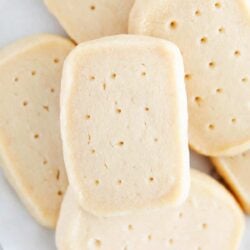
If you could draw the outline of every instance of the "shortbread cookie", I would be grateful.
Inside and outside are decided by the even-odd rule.
[[[237,156],[231,157],[220,157],[211,159],[219,173],[224,179],[235,194],[245,211],[250,214],[250,150]]]
[[[212,156],[233,155],[238,154],[250,148],[250,104],[249,100],[250,92],[250,48],[249,44],[250,36],[249,10],[246,5],[247,0],[231,0],[229,4],[226,0],[213,1],[201,0],[190,0],[186,1],[180,0],[137,0],[132,10],[130,18],[130,32],[164,38],[177,44],[184,56],[186,86],[188,94],[190,121],[189,133],[191,146],[199,153]]]
[[[73,51],[65,62],[62,84],[61,117],[61,126],[65,161],[70,183],[79,196],[79,200],[83,208],[92,213],[100,215],[110,215],[122,213],[141,208],[154,207],[168,203],[173,204],[182,203],[187,196],[189,184],[189,159],[187,137],[187,117],[186,98],[183,77],[183,63],[179,51],[175,45],[160,39],[136,36],[122,35],[97,40],[80,45]]]
[[[88,40],[99,38],[105,36],[127,33],[128,29],[128,18],[130,10],[135,0],[94,0],[96,1],[88,0],[44,0],[47,6],[51,13],[55,16],[71,37],[74,40],[78,43]]]
[[[48,35],[37,35],[17,42],[5,48],[0,51],[0,73],[1,77],[0,92],[0,144],[1,164],[8,179],[32,215],[43,225],[49,227],[55,227],[62,196],[67,186],[67,179],[64,166],[59,128],[59,95],[62,66],[64,59],[73,47],[73,45],[70,41],[56,36]]]
[[[217,250],[234,250],[238,249],[244,227],[244,218],[243,214],[235,200],[227,190],[217,182],[210,177],[197,171],[192,170],[191,192],[187,201],[180,206],[175,208],[163,207],[158,210],[150,210],[116,217],[100,218],[90,215],[79,207],[75,194],[70,188],[67,192],[62,207],[57,228],[56,237],[58,250],[73,250],[92,249],[115,250],[120,249],[124,250],[128,249],[133,250],[139,249],[148,250],[164,250],[169,249],[184,250],[198,250],[202,249]]]

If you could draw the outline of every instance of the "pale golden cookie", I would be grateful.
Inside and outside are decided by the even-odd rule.
[[[73,47],[71,42],[63,38],[50,35],[38,35],[32,37],[26,38],[6,47],[0,51],[0,123],[0,143],[1,165],[8,179],[30,212],[36,219],[41,224],[48,227],[54,227],[56,223],[62,196],[67,186],[67,179],[65,171],[63,159],[59,125],[59,97],[61,74],[64,59]]]
[[[233,191],[237,197],[245,211],[245,212],[250,214],[250,150],[239,155],[232,157],[220,157],[211,159],[220,175],[221,175],[229,186]]]
[[[104,215],[118,214],[144,208],[161,206],[167,204],[179,204],[186,199],[189,189],[189,156],[187,138],[187,112],[185,88],[183,78],[183,63],[178,48],[173,44],[160,39],[136,36],[122,35],[97,40],[79,45],[69,56],[65,62],[62,84],[61,113],[61,126],[65,161],[70,183],[77,194],[82,207],[93,214]]]
[[[99,38],[105,36],[127,33],[128,27],[128,18],[130,10],[134,2],[134,0],[64,0],[44,0],[44,1],[51,13],[55,16],[71,37],[74,40],[78,43],[88,40]]]
[[[190,145],[199,153],[211,156],[218,156],[235,155],[250,149],[250,103],[249,99],[250,93],[250,30],[249,7],[246,0],[163,0],[136,0],[130,16],[130,33],[148,35],[167,39],[175,43],[180,49],[184,58],[185,70],[185,77],[188,97],[190,122],[189,127]]]
[[[72,189],[68,190],[64,199],[57,227],[56,235],[56,239],[58,250],[81,250],[90,249],[115,250],[119,249],[126,250],[164,250],[168,249],[181,250],[199,250],[203,249],[212,250],[234,250],[238,249],[244,228],[244,218],[243,214],[235,200],[227,190],[217,182],[207,175],[192,170],[191,180],[191,191],[188,200],[183,204],[175,208],[163,207],[156,210],[141,211],[128,215],[124,215],[116,217],[102,218],[95,217],[82,210],[78,204],[77,199]]]

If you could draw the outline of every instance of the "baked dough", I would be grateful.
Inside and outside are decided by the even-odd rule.
[[[0,51],[0,73],[1,77],[0,92],[0,143],[1,165],[7,178],[18,194],[30,212],[36,219],[41,224],[48,227],[54,227],[56,223],[62,196],[67,187],[67,180],[64,165],[60,135],[59,122],[59,97],[61,74],[63,62],[66,56],[74,46],[70,41],[60,37],[42,34],[26,38],[6,47]]]
[[[126,250],[164,250],[168,249],[189,250],[198,250],[202,249],[215,250],[234,250],[238,249],[244,228],[244,217],[238,205],[232,196],[223,186],[207,175],[192,170],[191,179],[191,191],[188,200],[183,204],[176,208],[162,207],[157,210],[139,211],[132,214],[106,218],[100,218],[93,216],[82,210],[78,204],[76,196],[71,188],[67,192],[62,207],[56,233],[56,239],[58,250],[79,250],[92,249],[115,250],[119,249]]]
[[[186,1],[180,0],[137,0],[130,15],[130,33],[148,35],[166,39],[176,44],[180,49],[184,59],[186,84],[189,109],[189,135],[191,147],[199,153],[210,156],[229,156],[239,154],[250,148],[250,75],[249,71],[250,65],[250,32],[249,3],[245,0],[190,0]]]
[[[158,206],[168,204],[180,204],[186,199],[189,189],[189,157],[187,137],[187,110],[185,89],[183,77],[183,64],[181,56],[176,46],[161,39],[136,36],[122,35],[97,40],[81,44],[71,53],[65,62],[62,83],[61,110],[61,125],[65,162],[70,183],[78,195],[79,201],[84,209],[94,214],[101,215],[112,215],[128,212],[132,210]]]

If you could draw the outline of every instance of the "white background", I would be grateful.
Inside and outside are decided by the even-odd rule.
[[[36,223],[30,216],[4,178],[0,168],[0,250],[56,250],[54,242],[54,232],[43,228]],[[44,32],[66,35],[58,23],[47,11],[41,0],[0,0],[0,48],[17,39],[32,34]],[[205,158],[192,154],[192,166],[206,171],[210,171],[211,167],[209,163]],[[247,217],[248,224],[245,236],[242,245],[241,250],[250,250],[250,219]],[[0,77],[0,84],[1,82],[1,75]],[[222,234],[224,232],[218,232]]]

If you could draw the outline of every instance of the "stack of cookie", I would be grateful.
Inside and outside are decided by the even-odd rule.
[[[46,4],[78,46],[66,39],[51,35],[40,35],[24,39],[2,50],[0,64],[1,81],[0,102],[0,141],[1,163],[7,177],[33,216],[44,226],[56,228],[56,243],[59,250],[83,250],[88,249],[119,250],[164,250],[168,249],[187,250],[233,250],[239,248],[244,228],[244,215],[234,196],[221,184],[207,175],[190,169],[188,143],[197,152],[212,159],[219,172],[233,191],[245,211],[250,213],[250,169],[248,165],[250,144],[249,66],[250,62],[249,50],[250,30],[246,0],[218,1],[194,0],[129,0],[125,1],[113,0],[92,1],[88,0],[45,0]]]

